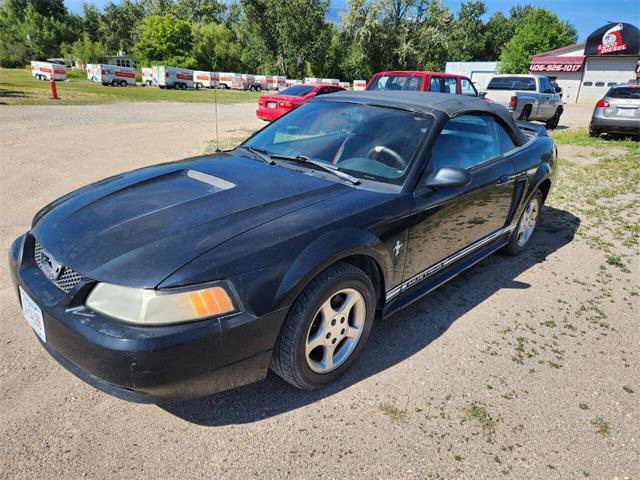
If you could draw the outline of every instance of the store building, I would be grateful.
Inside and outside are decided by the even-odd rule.
[[[480,61],[478,62],[446,62],[445,72],[466,76],[473,82],[478,91],[485,90],[488,83],[492,77],[498,73],[498,61]]]
[[[618,22],[608,24],[594,31],[584,43],[569,46],[536,55],[531,59],[529,70],[530,74],[543,74],[556,81],[562,89],[563,99],[566,103],[591,102],[601,99],[612,85],[640,79],[640,32],[637,27],[627,23]]]

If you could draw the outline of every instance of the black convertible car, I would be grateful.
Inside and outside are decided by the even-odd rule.
[[[46,349],[68,369],[96,387],[128,400],[159,402],[199,396],[264,378],[269,368],[295,387],[311,390],[331,382],[349,368],[364,347],[375,319],[386,318],[499,249],[515,255],[527,246],[552,183],[557,149],[542,127],[515,124],[507,110],[479,99],[422,92],[346,92],[318,97],[262,129],[236,149],[132,171],[86,186],[51,203],[36,214],[30,230],[14,242],[10,252],[10,267],[24,314]]]

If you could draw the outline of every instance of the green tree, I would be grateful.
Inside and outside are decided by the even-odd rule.
[[[446,61],[450,58],[449,54],[450,32],[454,21],[452,13],[448,7],[444,6],[442,0],[432,0],[428,6],[425,19],[419,26],[416,33],[416,67],[424,70],[441,71],[444,69]]]
[[[192,57],[194,58],[199,69],[203,70],[218,71],[239,71],[243,70],[242,60],[241,59],[242,49],[231,29],[225,25],[220,23],[197,23],[192,25],[193,38]]]
[[[212,22],[221,23],[225,10],[225,6],[217,0],[176,0],[172,6],[171,11],[177,18],[188,21],[205,23]]]
[[[577,41],[577,33],[575,29],[570,23],[560,20],[557,15],[544,8],[532,8],[524,14],[512,38],[506,44],[502,50],[500,57],[500,73],[527,73],[530,59],[535,54],[572,44]]]
[[[244,15],[241,25],[242,34],[249,42],[247,46],[259,64],[269,73],[276,73],[294,78],[299,78],[305,75],[307,64],[320,65],[326,56],[326,46],[329,42],[329,31],[326,26],[325,17],[330,0],[242,0]]]
[[[142,22],[140,28],[140,37],[135,47],[134,51],[140,63],[148,65],[155,63],[165,64],[179,67],[192,68],[196,66],[197,62],[191,55],[193,44],[191,25],[187,22],[176,18],[170,15],[164,16],[148,16]]]
[[[105,48],[101,43],[93,41],[88,33],[84,32],[81,38],[70,44],[64,42],[61,46],[61,52],[64,57],[69,63],[74,62],[78,64],[86,65],[90,63],[100,63],[104,62],[105,58],[108,53]]]
[[[139,24],[145,16],[145,9],[144,4],[127,0],[123,0],[119,3],[110,3],[105,7],[101,18],[99,30],[99,40],[106,48],[109,53],[114,53],[119,50],[131,51],[136,43],[136,36]]]
[[[482,60],[485,52],[485,27],[482,17],[486,12],[486,6],[482,0],[469,0],[461,3],[459,11],[453,24],[452,33],[452,37],[449,46],[449,57],[451,60],[464,61],[473,61]]]

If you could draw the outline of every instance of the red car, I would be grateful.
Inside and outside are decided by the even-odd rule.
[[[314,85],[300,84],[289,87],[274,95],[266,95],[260,97],[258,107],[256,111],[258,118],[268,121],[274,120],[318,95],[327,94],[345,90],[343,87],[327,85]]]
[[[470,79],[461,75],[438,72],[410,71],[386,71],[375,73],[366,86],[366,90],[403,90],[426,91],[454,94],[459,94],[469,96],[478,97],[478,92]]]

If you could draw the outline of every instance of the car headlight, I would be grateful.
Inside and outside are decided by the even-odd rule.
[[[141,325],[163,325],[190,321],[219,316],[235,312],[236,308],[228,289],[221,284],[188,290],[181,289],[178,291],[135,288],[121,286],[105,283],[98,283],[90,293],[85,303],[87,307],[96,312],[121,321]]]

